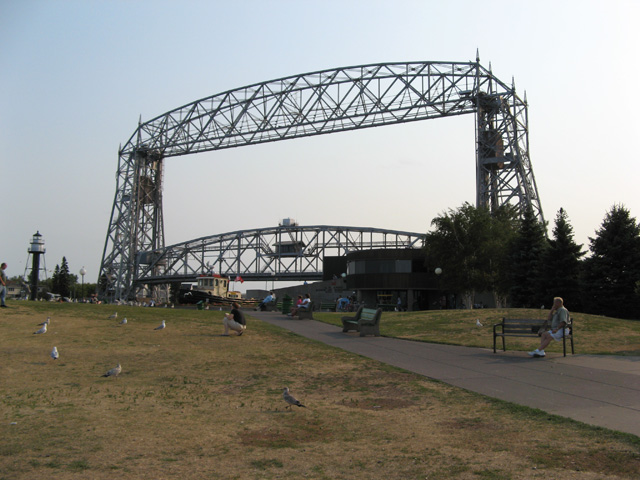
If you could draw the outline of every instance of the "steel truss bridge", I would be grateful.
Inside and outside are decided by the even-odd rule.
[[[321,280],[323,275],[323,259],[328,256],[343,256],[352,251],[379,248],[418,248],[423,246],[424,234],[381,229],[338,226],[289,226],[281,225],[277,227],[239,231],[205,237],[170,246],[153,255],[153,261],[143,265],[137,279],[139,283],[150,285],[181,281],[193,281],[204,272],[213,272],[232,277],[239,275],[245,280]]]
[[[505,204],[514,205],[522,211],[530,206],[540,220],[544,219],[529,155],[527,101],[516,94],[514,82],[510,86],[493,75],[491,68],[483,68],[478,57],[475,62],[418,62],[384,63],[339,68],[302,74],[259,83],[221,93],[190,103],[138,125],[131,137],[119,150],[115,195],[104,247],[98,282],[99,295],[120,299],[132,298],[144,284],[145,279],[169,277],[172,270],[158,259],[165,255],[162,188],[164,162],[167,158],[216,150],[350,130],[466,114],[475,114],[476,164],[476,205],[494,210]]]

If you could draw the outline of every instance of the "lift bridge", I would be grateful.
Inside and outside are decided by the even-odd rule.
[[[170,246],[151,255],[151,260],[143,259],[138,282],[148,285],[193,281],[203,272],[213,272],[228,276],[232,279],[237,276],[249,281],[320,280],[323,276],[323,263],[326,256],[343,256],[352,251],[379,248],[418,248],[423,246],[425,234],[380,229],[337,226],[301,226],[284,222],[276,227],[239,231],[205,237]]]
[[[339,245],[338,251],[345,253],[359,243],[338,232],[362,235],[361,246],[388,248],[384,241],[363,239],[367,234],[395,235],[401,233],[382,230],[332,227],[308,227],[299,230],[293,241],[300,241],[301,249],[291,256],[283,256],[274,245],[283,245],[278,236],[288,233],[283,229],[245,231],[215,236],[165,248],[162,189],[164,163],[168,158],[235,147],[379,126],[468,114],[475,115],[475,137],[476,205],[494,210],[509,203],[522,211],[529,207],[540,220],[544,220],[529,154],[527,101],[516,94],[515,85],[503,82],[477,60],[466,62],[412,62],[384,63],[338,68],[291,76],[234,89],[193,102],[141,123],[119,152],[115,195],[104,247],[98,282],[99,296],[131,300],[144,285],[189,278],[208,265],[221,273],[239,274],[254,279],[263,279],[267,274],[290,279],[316,278],[321,270],[319,253],[329,245]],[[388,245],[416,246],[417,234],[409,234],[406,238]],[[242,258],[246,249],[255,248],[255,260],[245,262]],[[311,240],[301,238],[307,234],[317,236]],[[267,235],[275,235],[273,240],[266,240]],[[237,239],[226,241],[227,235]]]

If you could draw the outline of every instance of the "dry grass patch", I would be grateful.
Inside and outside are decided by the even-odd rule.
[[[637,438],[587,426],[470,393],[302,338],[250,318],[248,332],[241,337],[222,337],[222,312],[118,307],[119,320],[107,319],[114,309],[108,306],[13,303],[0,318],[0,332],[2,395],[0,399],[0,479],[30,479],[52,476],[58,479],[180,478],[253,479],[299,478],[328,479],[515,479],[536,478],[577,479],[630,478],[629,472],[640,471],[640,443]],[[285,385],[309,408],[286,409],[281,394]],[[51,315],[51,328],[46,335],[32,335],[37,323]],[[120,361],[124,370],[118,378],[104,378],[100,375]],[[55,362],[48,355],[55,344],[61,357]],[[164,318],[168,325],[164,331],[152,330]],[[125,315],[130,322],[125,327],[116,324]]]

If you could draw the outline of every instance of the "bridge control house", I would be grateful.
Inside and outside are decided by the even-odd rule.
[[[424,252],[420,249],[376,249],[351,252],[347,256],[346,288],[356,292],[358,301],[372,306],[376,305],[388,310],[392,310],[397,307],[399,297],[401,302],[401,308],[408,311],[423,310],[440,308],[442,294],[439,290],[437,275],[432,271],[428,271],[425,262]]]

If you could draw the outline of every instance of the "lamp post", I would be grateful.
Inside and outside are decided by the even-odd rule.
[[[442,273],[442,268],[438,267],[436,267],[434,273],[437,275],[438,279],[438,302],[441,310],[442,309],[446,306],[446,302],[445,300],[445,305],[443,305],[440,281],[440,276]]]
[[[80,269],[80,271],[79,272],[82,278],[82,301],[84,304],[84,277],[87,272],[84,266]]]

